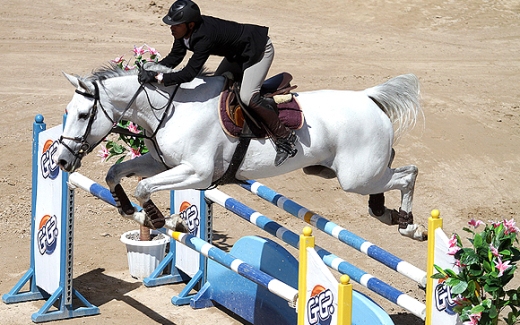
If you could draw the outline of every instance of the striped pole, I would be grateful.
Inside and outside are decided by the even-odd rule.
[[[423,303],[380,280],[324,249],[318,246],[315,246],[317,253],[323,260],[325,264],[343,274],[349,275],[351,279],[355,281],[381,296],[424,320],[426,315],[426,307]],[[239,216],[292,246],[297,249],[299,248],[299,235],[284,227],[226,194],[216,189],[205,191],[206,198],[213,202],[218,204]]]
[[[262,184],[256,181],[248,181],[242,187],[291,214],[323,231],[329,235],[352,247],[414,281],[424,288],[426,287],[426,283],[427,277],[426,272],[403,260],[383,249],[313,212]]]
[[[272,293],[289,302],[291,306],[295,306],[298,298],[298,291],[281,281],[273,277],[230,255],[200,238],[188,234],[177,232],[164,228],[157,229],[157,230],[207,257],[251,281],[265,288]],[[114,206],[115,202],[109,190],[101,185],[86,177],[81,174],[74,172],[69,175],[69,183],[74,186],[88,192],[93,195]]]
[[[96,182],[81,174],[77,172],[72,172],[74,173],[69,174],[69,184],[73,186],[81,189],[87,192],[109,204],[113,206],[116,206],[115,200],[109,190],[103,186]],[[139,212],[143,209],[133,202],[132,204]]]
[[[97,183],[83,175],[77,172],[74,172],[69,175],[69,183],[75,187],[79,188],[87,192],[109,204],[113,206],[117,206],[109,190],[98,183]]]
[[[322,248],[315,246],[317,253],[322,258],[326,265],[334,269],[343,274],[348,274],[350,278],[369,289],[415,315],[424,320],[426,312],[426,306],[417,300],[380,280]],[[224,207],[237,215],[261,228],[276,237],[282,240],[297,249],[299,246],[299,236],[293,232],[270,219],[260,213],[255,211],[217,189],[204,191],[208,199]],[[76,172],[69,175],[69,182],[73,185],[86,191],[112,205],[115,204],[109,190],[99,184]],[[190,235],[179,233],[179,238],[191,244],[185,244],[209,258],[217,258],[222,259],[224,263],[231,265],[232,261],[225,259],[229,258],[234,259],[232,256],[224,257],[217,253],[212,254],[218,257],[211,257],[204,254],[210,250],[212,245],[205,242],[204,240],[194,237],[193,241],[200,247],[205,244],[208,244],[204,250],[195,248]],[[284,287],[273,283],[269,289],[269,281],[260,283],[255,282],[255,278],[251,279],[245,275],[245,277],[258,284],[266,287],[270,291],[285,291],[277,288]],[[290,297],[292,293],[280,298],[290,301],[295,297]],[[163,232],[171,231],[161,227],[160,231]],[[227,267],[227,264],[222,264],[219,260],[215,259],[215,261]],[[236,262],[239,266],[243,262],[239,260]],[[231,270],[235,271],[237,264],[235,264]],[[297,290],[293,289],[297,296]],[[247,271],[242,268],[242,272]],[[228,254],[222,251],[223,254]]]
[[[162,227],[159,231],[171,237],[177,241],[202,254],[206,257],[218,263],[251,281],[265,288],[270,292],[289,302],[291,306],[295,306],[298,298],[298,290],[271,276],[234,257],[211,244],[206,242],[202,239],[192,235],[174,231]]]

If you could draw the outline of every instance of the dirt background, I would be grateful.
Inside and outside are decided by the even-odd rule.
[[[520,175],[520,107],[518,87],[520,83],[520,0],[421,0],[309,1],[198,0],[203,13],[241,22],[250,22],[269,26],[276,53],[271,73],[291,71],[299,91],[328,88],[347,89],[364,89],[403,73],[414,72],[420,79],[425,119],[397,145],[394,166],[416,164],[420,170],[415,193],[414,215],[417,221],[425,224],[432,208],[440,209],[447,233],[459,232],[470,218],[489,220],[518,218]],[[0,293],[7,293],[28,269],[30,238],[31,158],[31,132],[35,114],[43,114],[49,127],[60,124],[66,106],[74,90],[60,72],[85,75],[123,53],[128,58],[134,45],[150,44],[166,56],[173,42],[169,30],[160,20],[172,3],[166,0],[142,1],[58,0],[38,1],[2,1],[0,8],[0,41],[2,52],[0,87],[0,244],[1,264]],[[101,315],[62,321],[61,324],[241,324],[238,320],[216,308],[200,310],[173,306],[169,300],[183,289],[183,284],[147,288],[129,275],[125,247],[119,240],[120,234],[137,226],[119,217],[113,208],[81,193],[76,198],[74,269],[74,287],[101,310]],[[427,244],[401,237],[395,228],[382,225],[367,215],[367,197],[342,192],[336,181],[304,176],[300,170],[284,176],[261,180],[265,184],[421,268],[425,269]],[[416,298],[424,301],[424,292],[408,280],[349,248],[338,244],[325,235],[318,234],[317,243]],[[265,234],[218,208],[215,226],[217,245],[225,250],[243,234]],[[250,196],[237,186],[224,186],[222,190],[231,195],[243,197],[243,201],[298,233],[305,224]],[[0,324],[31,324],[30,316],[44,304],[39,301],[8,305],[0,303]],[[370,294],[391,316],[396,324],[415,325],[423,322],[399,307]],[[93,154],[85,159],[81,172],[101,183],[109,166]],[[387,206],[399,208],[399,192],[387,194]],[[156,200],[166,209],[166,196],[158,195]],[[208,67],[216,68],[217,58],[208,61]],[[357,283],[354,288],[367,292]],[[131,190],[133,182],[124,183]]]

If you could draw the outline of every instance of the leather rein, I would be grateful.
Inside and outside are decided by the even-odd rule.
[[[147,98],[151,108],[155,110],[165,108],[157,127],[150,137],[146,135],[146,130],[144,134],[135,134],[117,125],[122,121],[124,115],[135,101],[138,95],[145,89],[144,84],[140,84],[138,89],[129,102],[118,120],[116,121],[111,117],[101,103],[99,93],[99,87],[96,81],[93,82],[95,90],[93,94],[76,89],[75,92],[87,98],[94,99],[94,104],[89,114],[89,119],[86,130],[82,136],[78,137],[61,136],[59,142],[68,150],[72,153],[75,158],[81,159],[96,147],[111,133],[116,133],[150,140],[153,144],[155,149],[164,165],[169,168],[165,162],[163,155],[155,140],[155,138],[165,119],[175,95],[180,85],[176,85],[176,86],[166,105],[161,108],[154,108],[151,103],[147,93]],[[100,107],[104,114],[113,124],[113,128],[99,141],[92,146],[87,140],[87,139],[90,134],[92,127],[97,115],[98,107]],[[70,147],[63,142],[64,139],[72,141],[81,144],[80,149],[75,153]]]

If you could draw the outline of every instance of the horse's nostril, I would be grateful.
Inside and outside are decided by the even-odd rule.
[[[58,166],[60,166],[63,170],[66,167],[67,163],[68,162],[64,159],[60,159],[59,161],[58,159]]]

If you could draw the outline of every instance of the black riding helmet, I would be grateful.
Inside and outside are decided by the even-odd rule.
[[[198,23],[202,20],[200,10],[197,4],[192,1],[188,0],[176,0],[172,5],[167,15],[163,18],[163,22],[168,25],[177,25],[182,23],[186,23],[193,22]]]

